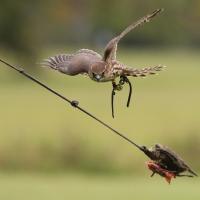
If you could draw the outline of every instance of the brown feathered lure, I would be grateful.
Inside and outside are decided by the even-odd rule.
[[[183,176],[190,177],[198,176],[197,175],[185,162],[180,156],[166,146],[164,146],[160,144],[156,144],[153,148],[148,149],[148,148],[144,146],[140,149],[152,160],[146,163],[148,168],[152,171],[152,173],[151,177],[155,176],[154,175],[154,174],[158,174],[166,179],[168,183],[170,183],[172,178],[181,177],[185,177]],[[189,172],[186,174],[181,174],[184,172]]]

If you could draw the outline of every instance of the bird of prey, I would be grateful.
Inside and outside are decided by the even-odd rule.
[[[160,144],[156,144],[153,148],[148,149],[148,148],[144,146],[142,147],[142,151],[152,160],[147,163],[147,164],[150,170],[154,171],[153,172],[152,176],[156,173],[160,175],[165,177],[168,182],[170,182],[171,178],[174,177],[175,179],[176,176],[181,177],[185,176],[189,177],[193,177],[198,175],[187,165],[183,159],[172,150],[166,146]],[[186,172],[191,173],[189,174],[183,174],[181,173]]]
[[[164,66],[160,65],[153,66],[147,67],[141,69],[129,67],[124,64],[120,63],[116,58],[117,48],[119,42],[127,33],[136,28],[147,22],[148,22],[164,10],[162,9],[158,9],[154,11],[154,12],[143,17],[136,22],[127,27],[125,30],[108,42],[105,48],[103,56],[92,50],[86,49],[81,49],[73,54],[62,54],[54,56],[44,60],[41,64],[65,74],[73,76],[80,74],[86,74],[93,80],[97,82],[108,82],[108,81],[112,82],[112,88],[113,86],[111,97],[112,115],[114,119],[114,99],[115,91],[120,91],[126,82],[129,86],[129,94],[127,103],[127,107],[129,107],[132,91],[132,87],[131,83],[128,78],[128,76],[139,77],[144,77],[151,74],[155,74],[159,71],[161,71]],[[116,83],[116,77],[120,77],[119,83]]]

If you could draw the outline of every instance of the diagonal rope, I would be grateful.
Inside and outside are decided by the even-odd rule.
[[[113,128],[109,125],[98,118],[97,117],[86,110],[78,105],[79,103],[79,102],[75,100],[71,100],[62,95],[56,91],[52,89],[37,79],[25,72],[23,68],[14,66],[1,59],[0,58],[0,62],[4,63],[7,66],[13,69],[29,79],[38,84],[42,87],[46,89],[50,92],[54,94],[60,98],[67,102],[72,106],[76,108],[87,115],[95,120],[101,124],[105,127],[109,129],[116,134],[133,145],[140,150],[144,152],[144,150],[141,146],[137,144],[132,140],[127,137],[115,129]]]

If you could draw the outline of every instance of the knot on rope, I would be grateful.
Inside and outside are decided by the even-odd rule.
[[[76,108],[78,106],[79,102],[75,100],[72,100],[71,103],[72,106]]]

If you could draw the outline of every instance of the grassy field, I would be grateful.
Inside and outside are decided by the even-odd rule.
[[[127,95],[127,87],[121,92],[117,93],[115,105],[116,109],[116,117],[114,121],[111,116],[110,101],[111,84],[108,83],[98,84],[85,77],[71,77],[63,75],[47,69],[39,68],[37,72],[31,72],[41,80],[68,97],[80,101],[80,105],[85,108],[141,144],[152,145],[159,142],[170,146],[175,149],[199,170],[199,163],[193,152],[200,154],[200,125],[199,121],[200,115],[200,108],[199,104],[200,98],[199,88],[200,82],[199,76],[200,72],[199,52],[193,51],[152,51],[140,51],[122,51],[120,55],[120,60],[130,66],[146,66],[161,63],[167,65],[167,69],[156,76],[148,77],[144,79],[138,78],[131,79],[134,87],[134,92],[132,101],[129,110],[125,107]],[[0,158],[1,166],[6,168],[9,166],[14,167],[36,168],[45,167],[75,167],[89,169],[105,170],[109,169],[124,170],[129,170],[136,169],[140,171],[140,166],[144,161],[144,157],[131,146],[124,142],[108,130],[98,124],[93,120],[66,104],[56,97],[33,83],[5,67],[1,63],[0,84],[0,90],[1,94],[0,103],[1,116],[0,125],[1,138],[0,139]]]
[[[176,179],[170,186],[161,178],[157,176],[152,179],[144,164],[147,158],[134,148],[94,121],[63,102],[54,96],[38,86],[0,64],[0,166],[2,170],[0,174],[0,199],[6,200],[45,199],[51,200],[56,199],[71,199],[75,200],[104,199],[134,199],[163,200],[167,199],[200,200],[200,182],[198,178],[192,179],[188,178]],[[39,68],[31,73],[50,86],[70,98],[80,101],[80,105],[96,115],[139,143],[150,146],[156,143],[162,143],[168,145],[178,152],[196,171],[200,171],[199,157],[200,153],[200,108],[199,77],[200,71],[199,52],[193,51],[155,51],[151,50],[145,51],[121,51],[120,59],[130,66],[145,66],[160,63],[167,65],[167,69],[158,75],[142,79],[133,77],[134,93],[130,108],[125,107],[127,95],[127,87],[116,95],[116,117],[113,121],[111,116],[110,101],[111,84],[98,84],[84,77],[68,77],[50,70]],[[10,62],[19,64],[16,59],[9,58]],[[32,71],[28,67],[26,71]],[[12,172],[7,173],[10,168]],[[27,171],[22,173],[18,171]]]
[[[134,176],[128,177],[96,176],[92,176],[69,174],[46,175],[38,174],[0,174],[0,184],[1,190],[0,195],[0,199],[9,200],[36,200],[34,199],[52,200],[57,199],[62,200],[66,199],[81,200],[87,200],[91,199],[100,200],[108,200],[112,199],[119,200],[129,199],[152,200],[167,200],[169,199],[174,200],[179,199],[186,200],[190,199],[195,200],[199,200],[200,196],[200,190],[199,192],[200,182],[198,179],[178,179],[174,181],[170,185],[158,177],[151,178],[147,177],[143,178]]]
[[[127,96],[127,86],[122,92],[118,92],[116,96],[116,117],[113,121],[111,115],[110,100],[111,84],[107,83],[99,84],[92,81],[85,77],[80,76],[76,77],[70,77],[42,68],[38,68],[38,71],[32,73],[41,80],[71,99],[75,99],[79,101],[81,106],[93,113],[139,143],[150,146],[159,142],[170,146],[178,152],[199,171],[200,167],[198,159],[200,152],[200,108],[199,104],[200,98],[199,88],[200,82],[199,76],[200,72],[199,52],[193,51],[169,51],[165,50],[129,51],[128,50],[120,52],[120,60],[128,65],[132,67],[153,65],[159,63],[167,65],[167,69],[156,76],[148,77],[144,79],[138,78],[131,79],[134,87],[134,92],[132,101],[129,110],[125,107]],[[26,168],[31,169],[50,168],[73,168],[98,171],[104,171],[130,172],[135,171],[144,173],[140,166],[144,164],[144,156],[130,145],[123,141],[108,130],[98,124],[93,120],[68,105],[53,95],[7,68],[0,64],[0,90],[1,94],[0,103],[0,133],[0,163],[2,168]],[[19,63],[11,59],[11,63]]]

